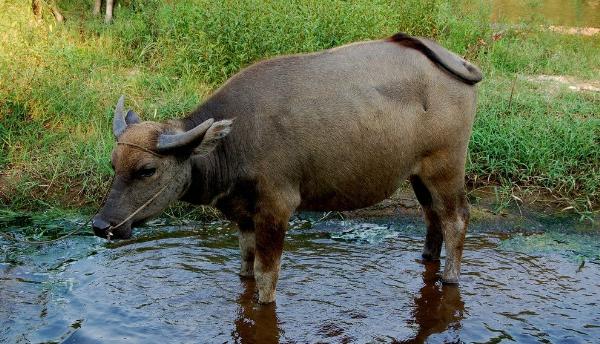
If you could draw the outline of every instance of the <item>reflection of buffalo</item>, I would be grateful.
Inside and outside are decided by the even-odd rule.
[[[456,331],[460,329],[464,311],[464,303],[461,298],[458,286],[454,285],[443,285],[438,275],[440,265],[439,261],[426,263],[422,277],[423,285],[414,301],[415,305],[412,317],[408,322],[415,325],[418,329],[413,338],[398,341],[394,343],[424,343],[430,335],[450,331]],[[278,321],[275,304],[260,305],[253,302],[255,284],[254,280],[242,279],[244,290],[238,298],[239,308],[235,323],[235,328],[231,335],[236,343],[278,343],[281,332]],[[460,342],[459,338],[446,338],[446,342]]]
[[[276,310],[276,305],[273,303],[262,305],[254,303],[255,281],[248,279],[242,279],[242,282],[244,290],[238,299],[239,308],[235,323],[235,329],[232,333],[235,343],[246,344],[252,344],[257,343],[266,344],[279,343],[280,332]]]
[[[134,112],[125,112],[123,96],[117,103],[112,130],[118,141],[112,155],[115,178],[105,204],[91,223],[98,236],[130,237],[132,227],[158,214],[171,203],[179,199],[195,204],[212,204],[240,227],[241,275],[255,278],[260,303],[274,302],[285,233],[290,217],[295,210],[351,210],[373,205],[391,195],[404,180],[409,178],[424,212],[428,228],[423,256],[431,260],[439,259],[442,242],[446,242],[446,256],[443,281],[457,284],[468,218],[468,206],[464,190],[464,172],[467,147],[475,114],[476,92],[474,85],[482,79],[478,68],[429,40],[398,34],[389,39],[356,43],[316,53],[286,56],[259,62],[234,76],[197,109],[185,118],[163,122],[142,122]]]
[[[461,298],[459,288],[455,285],[442,285],[437,274],[439,267],[439,262],[430,262],[425,264],[425,270],[423,273],[423,285],[418,295],[415,299],[415,306],[413,317],[410,322],[418,326],[418,330],[414,338],[403,340],[396,343],[423,343],[432,334],[444,332],[448,330],[459,330],[463,318],[464,308],[464,303]],[[449,338],[449,342],[459,342],[459,338]]]

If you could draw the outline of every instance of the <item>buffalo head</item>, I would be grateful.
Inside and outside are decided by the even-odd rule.
[[[110,233],[116,238],[130,238],[133,227],[158,214],[172,202],[180,198],[186,191],[191,183],[192,166],[191,157],[198,154],[205,155],[211,152],[220,140],[228,134],[231,128],[232,120],[216,121],[209,119],[186,131],[180,121],[172,121],[161,123],[141,120],[133,111],[124,112],[124,96],[122,96],[116,106],[113,122],[113,132],[117,142],[113,151],[111,160],[115,175],[110,191],[102,208],[93,218],[92,225],[95,234],[104,238]]]

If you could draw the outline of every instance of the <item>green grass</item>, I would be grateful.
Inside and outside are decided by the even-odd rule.
[[[573,92],[565,88],[551,90],[545,85],[527,81],[526,76],[542,74],[567,75],[582,79],[600,79],[600,38],[571,36],[540,31],[536,22],[521,29],[505,29],[499,39],[493,39],[495,30],[489,21],[489,8],[478,3],[465,7],[457,0],[400,1],[284,0],[260,1],[187,1],[129,0],[116,7],[114,24],[104,25],[101,18],[92,18],[88,2],[71,0],[57,1],[67,18],[66,24],[57,25],[47,13],[42,23],[34,21],[28,1],[6,0],[0,3],[0,90],[0,202],[13,209],[37,210],[52,207],[94,206],[101,199],[111,174],[109,158],[113,143],[110,125],[113,107],[120,93],[127,94],[128,104],[140,112],[145,119],[158,120],[181,116],[192,109],[231,75],[255,61],[276,55],[320,50],[359,40],[385,37],[399,31],[431,37],[481,66],[487,79],[480,85],[479,108],[469,154],[468,179],[476,185],[497,184],[506,189],[547,190],[578,211],[590,211],[600,206],[600,94],[588,92]]]

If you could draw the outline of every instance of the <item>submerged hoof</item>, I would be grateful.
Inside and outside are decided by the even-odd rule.
[[[252,279],[254,278],[254,274],[253,271],[247,271],[241,270],[238,275],[242,278],[247,279]]]
[[[442,276],[442,280],[443,284],[457,284],[459,283],[460,271],[460,263],[456,263],[452,261],[447,258],[445,267],[444,272]]]
[[[276,298],[276,294],[274,290],[267,292],[261,292],[259,289],[258,298],[258,303],[263,304],[269,304],[275,302]]]
[[[427,251],[424,251],[422,254],[422,258],[426,261],[438,261],[440,260],[440,256]]]
[[[243,278],[254,278],[254,270],[253,266],[254,262],[252,261],[242,261],[240,267],[239,276]]]
[[[270,298],[265,299],[261,299],[260,296],[258,302],[260,304],[266,305],[267,304],[271,304],[275,302],[275,298],[270,299]]]

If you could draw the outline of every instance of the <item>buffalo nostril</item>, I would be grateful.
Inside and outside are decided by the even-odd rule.
[[[97,217],[95,217],[92,221],[92,227],[100,230],[104,230],[108,229],[109,226],[110,228],[110,224],[102,219]]]
[[[95,235],[102,237],[106,237],[108,228],[110,227],[110,223],[109,223],[98,217],[94,217],[92,221],[92,227]]]

